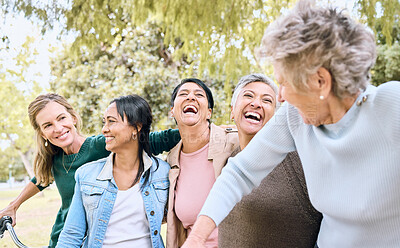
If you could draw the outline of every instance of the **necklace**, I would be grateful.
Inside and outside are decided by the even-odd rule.
[[[64,164],[64,153],[63,151],[62,164],[63,166],[67,174],[68,174],[68,173],[70,170],[78,154],[77,152],[76,154],[68,169],[68,171]]]

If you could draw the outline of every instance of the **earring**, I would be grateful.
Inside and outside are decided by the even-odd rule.
[[[137,139],[137,135],[134,133],[132,133],[132,139],[135,140]]]
[[[320,100],[324,100],[324,96],[322,95],[319,96]]]
[[[46,148],[48,145],[47,138],[45,141],[45,144],[44,144]]]

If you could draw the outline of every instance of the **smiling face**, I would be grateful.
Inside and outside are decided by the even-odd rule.
[[[51,101],[44,108],[38,112],[35,119],[40,129],[42,137],[47,140],[54,145],[59,147],[65,150],[70,147],[78,135],[75,127],[76,119],[68,112],[66,108],[58,103]]]
[[[208,124],[207,120],[211,118],[212,110],[208,106],[208,102],[205,90],[195,83],[189,82],[182,85],[179,89],[175,98],[173,107],[171,109],[171,114],[175,119],[178,125],[193,126],[200,124]]]
[[[327,87],[326,84],[321,84],[321,82],[326,82],[326,75],[324,78],[324,74],[328,73],[325,69],[320,69],[317,73],[311,76],[308,81],[308,88],[304,90],[297,90],[290,84],[285,80],[283,73],[282,74],[278,65],[274,65],[275,76],[280,84],[278,98],[279,101],[282,102],[286,101],[292,105],[298,110],[300,115],[305,123],[311,125],[318,126],[324,124],[329,116],[329,112],[326,107],[326,100],[323,101],[319,98],[322,94],[326,98],[330,92],[330,83]],[[323,72],[321,75],[320,71],[322,70]]]
[[[126,149],[127,145],[131,145],[137,142],[137,137],[138,134],[136,129],[127,122],[127,118],[122,119],[117,110],[116,102],[110,104],[106,110],[103,119],[104,124],[102,130],[102,132],[106,139],[106,150],[116,153],[121,149]],[[133,136],[136,137],[134,141]]]
[[[234,120],[239,132],[245,135],[254,136],[268,121],[273,115],[275,111],[276,101],[276,97],[275,93],[271,87],[265,83],[261,82],[252,82],[243,87],[239,93],[235,104],[232,108],[231,116]]]

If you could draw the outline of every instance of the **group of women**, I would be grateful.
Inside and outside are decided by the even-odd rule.
[[[55,181],[61,196],[62,204],[51,234],[50,247],[165,247],[160,234],[161,223],[167,222],[166,247],[396,247],[400,242],[400,171],[397,165],[400,160],[400,110],[399,106],[400,82],[390,82],[377,87],[369,85],[369,71],[375,60],[375,42],[372,35],[363,26],[336,9],[314,6],[307,0],[300,0],[295,7],[268,27],[263,38],[262,52],[272,59],[276,78],[280,85],[279,91],[273,81],[261,74],[251,74],[241,78],[233,94],[230,114],[238,130],[218,127],[211,122],[214,103],[211,91],[201,80],[194,78],[183,79],[173,90],[171,100],[171,114],[180,129],[149,133],[152,120],[150,105],[138,95],[122,96],[111,101],[104,113],[102,135],[85,137],[79,133],[80,117],[64,98],[56,94],[39,95],[28,107],[31,123],[36,132],[38,147],[34,163],[35,176],[14,201],[1,211],[0,215],[10,215],[16,224],[16,211],[22,203]],[[166,163],[153,155],[169,150]],[[276,113],[277,101],[284,102]]]

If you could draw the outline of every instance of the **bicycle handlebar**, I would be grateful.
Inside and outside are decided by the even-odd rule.
[[[12,226],[12,218],[8,216],[3,216],[0,220],[0,237],[1,239],[4,235],[4,231],[7,229],[12,239],[17,246],[21,248],[30,248],[26,246],[21,242],[20,242]]]

